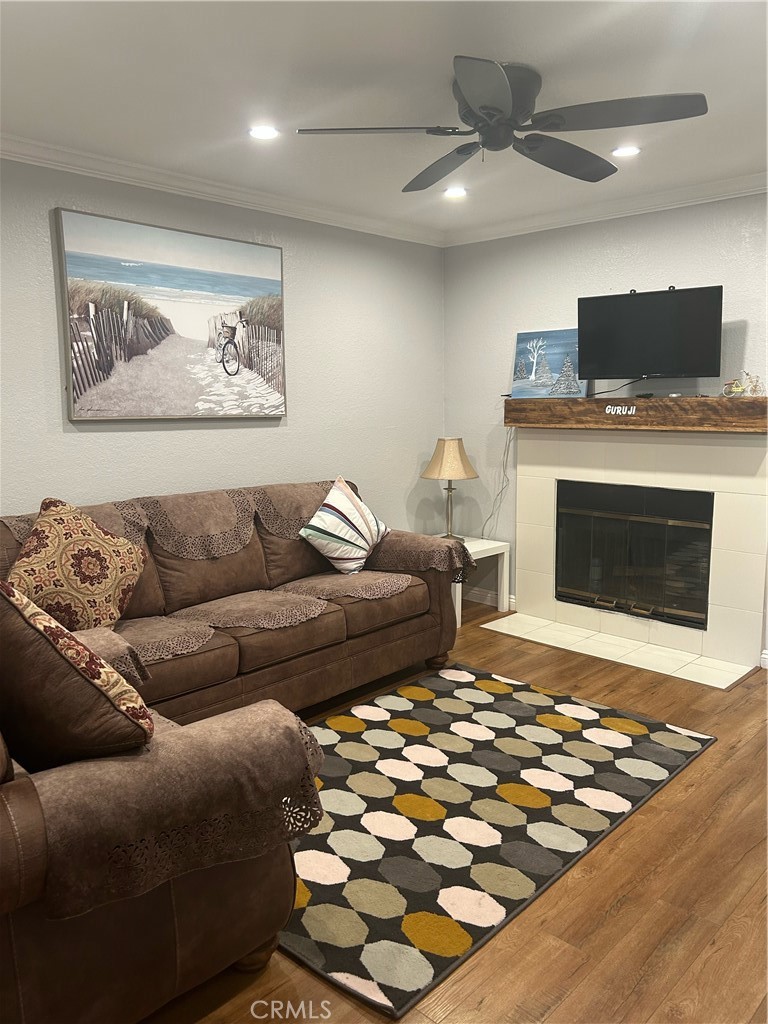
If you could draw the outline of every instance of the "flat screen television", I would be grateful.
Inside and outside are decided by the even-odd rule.
[[[711,286],[578,298],[578,377],[582,380],[652,378],[716,377],[720,374],[723,287]]]

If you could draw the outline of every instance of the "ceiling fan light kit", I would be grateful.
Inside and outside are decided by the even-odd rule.
[[[625,127],[691,118],[708,113],[706,97],[701,93],[656,95],[584,103],[536,113],[535,106],[542,84],[541,75],[526,65],[458,55],[453,60],[454,78],[452,89],[460,121],[469,126],[466,130],[455,127],[382,127],[298,129],[298,134],[335,134],[418,133],[448,137],[477,135],[479,140],[462,144],[424,169],[403,187],[402,192],[422,191],[442,180],[481,150],[494,152],[510,149],[536,163],[573,178],[596,183],[615,173],[619,168],[602,157],[564,140],[540,133],[582,131]],[[612,153],[618,157],[638,154],[638,147],[620,147]]]

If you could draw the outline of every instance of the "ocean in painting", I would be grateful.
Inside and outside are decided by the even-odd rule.
[[[147,300],[167,298],[170,291],[183,293],[177,297],[186,301],[211,302],[211,296],[239,301],[262,296],[281,294],[282,286],[280,280],[226,273],[196,268],[135,261],[108,256],[66,250],[67,277],[109,283],[136,289]]]
[[[578,330],[570,329],[526,332],[518,332],[512,369],[510,392],[512,398],[582,397],[586,395],[587,382],[577,379],[578,357]]]
[[[66,250],[67,278],[108,283],[133,290],[153,305],[172,322],[176,332],[183,336],[207,341],[209,319],[219,314],[234,313],[250,299],[265,296],[282,296],[281,280],[121,258]]]

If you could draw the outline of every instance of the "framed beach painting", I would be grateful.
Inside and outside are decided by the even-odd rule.
[[[56,211],[65,322],[66,380],[71,421],[106,420],[265,417],[279,417],[285,413],[282,249],[274,246],[213,237],[61,209]]]
[[[522,332],[517,335],[510,393],[512,398],[575,397],[585,397],[588,383],[577,378],[578,356],[578,331],[574,329]]]

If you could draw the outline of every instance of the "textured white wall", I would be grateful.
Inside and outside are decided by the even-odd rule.
[[[330,478],[340,473],[356,481],[374,510],[391,526],[434,530],[440,497],[436,484],[417,479],[443,427],[442,253],[434,248],[7,161],[2,165],[2,384],[2,513],[33,511],[48,494],[83,503],[139,495],[272,482]],[[50,211],[58,206],[164,226],[284,247],[285,337],[288,414],[280,420],[223,422],[70,423],[67,418],[53,270]]]
[[[723,377],[732,377],[745,367],[766,377],[766,277],[765,196],[753,196],[451,248],[445,253],[446,433],[461,436],[481,479],[462,483],[455,499],[457,532],[478,536],[499,483],[503,448],[507,432],[503,425],[503,393],[509,391],[517,332],[576,327],[578,296],[608,293],[719,284],[724,285]],[[498,517],[486,529],[487,534],[514,544],[515,457],[514,440],[509,462],[511,482]],[[721,383],[714,379],[683,382],[652,381],[633,390],[717,394]],[[493,589],[492,567],[473,576],[473,585]],[[616,381],[602,384],[607,388],[618,386]]]

